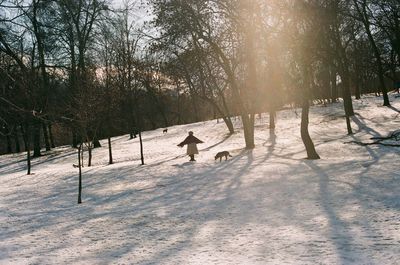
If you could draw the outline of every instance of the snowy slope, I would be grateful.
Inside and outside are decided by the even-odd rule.
[[[107,141],[102,142],[103,147],[94,151],[94,167],[83,169],[83,204],[77,205],[78,169],[71,167],[76,161],[76,151],[68,147],[59,148],[32,162],[34,175],[26,176],[24,154],[0,157],[0,264],[400,264],[400,181],[399,160],[400,148],[374,145],[362,146],[346,143],[352,141],[368,141],[371,136],[384,136],[400,127],[400,99],[391,95],[394,109],[381,107],[382,99],[368,96],[354,103],[357,114],[352,123],[355,135],[347,136],[341,103],[323,107],[312,107],[310,131],[322,160],[307,161],[299,130],[300,119],[292,109],[279,112],[276,133],[271,135],[267,127],[267,115],[257,121],[255,150],[249,151],[243,150],[244,143],[239,121],[235,121],[237,132],[228,138],[225,124],[214,121],[170,127],[166,135],[160,130],[144,132],[145,166],[139,166],[139,146],[137,140],[129,140],[127,136],[113,138],[114,165],[108,165]],[[175,146],[184,139],[190,129],[206,144],[199,145],[200,152],[196,163],[189,163],[184,150]],[[224,150],[229,150],[234,157],[220,163],[213,160],[214,154]]]

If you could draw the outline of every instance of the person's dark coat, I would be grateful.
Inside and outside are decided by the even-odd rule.
[[[187,155],[192,155],[197,154],[199,153],[197,148],[197,144],[203,143],[203,141],[199,140],[199,139],[192,135],[189,135],[184,141],[179,144],[178,145],[178,146],[183,147],[184,145],[188,145],[187,150]]]

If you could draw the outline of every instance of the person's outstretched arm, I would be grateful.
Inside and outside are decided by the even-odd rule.
[[[186,144],[187,144],[188,137],[186,137],[184,141],[177,145],[177,146],[182,147]]]

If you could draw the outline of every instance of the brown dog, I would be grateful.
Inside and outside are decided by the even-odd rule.
[[[215,157],[215,159],[216,161],[219,157],[221,163],[223,157],[225,157],[225,160],[227,160],[228,156],[231,157],[232,157],[228,151],[221,151],[223,152],[218,152]]]

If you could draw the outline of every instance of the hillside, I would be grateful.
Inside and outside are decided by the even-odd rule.
[[[256,147],[253,151],[243,150],[244,142],[239,121],[235,121],[237,133],[228,137],[225,124],[213,121],[170,127],[167,134],[163,134],[161,129],[143,133],[146,165],[140,166],[138,141],[125,136],[113,138],[114,165],[108,165],[107,141],[102,142],[103,147],[94,151],[93,167],[83,169],[83,204],[77,205],[78,170],[71,165],[76,162],[76,151],[69,147],[60,147],[33,161],[32,176],[25,175],[25,154],[0,156],[0,264],[327,264],[400,264],[400,183],[399,162],[400,148],[377,145],[364,146],[348,143],[352,141],[371,142],[370,137],[383,136],[400,128],[400,99],[391,94],[393,109],[382,107],[382,99],[367,95],[354,103],[356,114],[352,124],[355,135],[347,136],[342,103],[311,107],[310,132],[321,160],[313,161],[305,160],[305,150],[300,138],[300,119],[294,109],[278,112],[276,132],[271,135],[267,127],[268,115],[256,120]],[[199,145],[200,153],[195,163],[189,162],[184,149],[177,147],[190,130],[206,143]],[[214,161],[214,154],[227,149],[234,156],[226,161]]]

